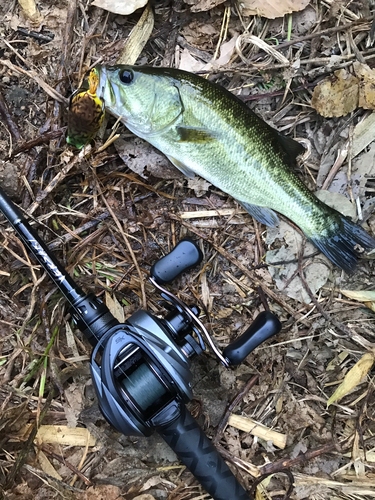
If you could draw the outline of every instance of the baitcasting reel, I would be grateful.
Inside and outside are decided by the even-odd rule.
[[[169,311],[165,318],[159,318],[144,310],[136,311],[124,324],[120,324],[101,301],[92,294],[86,295],[77,285],[61,266],[15,206],[0,188],[0,209],[28,248],[52,279],[71,305],[73,320],[94,347],[90,363],[92,377],[101,410],[108,422],[124,435],[149,436],[155,431],[159,433],[215,500],[249,500],[249,496],[236,479],[220,455],[184,405],[193,398],[191,384],[190,359],[199,354],[205,349],[203,336],[223,365],[227,367],[240,364],[255,347],[280,331],[281,325],[276,316],[269,312],[261,312],[244,334],[220,353],[199,318],[199,310],[196,306],[190,307],[162,286],[173,280],[181,273],[200,263],[203,256],[194,242],[188,239],[182,240],[171,252],[153,265],[150,272],[150,281],[161,293],[168,306]]]

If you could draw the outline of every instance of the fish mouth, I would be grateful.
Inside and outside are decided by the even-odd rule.
[[[116,108],[116,94],[112,85],[110,75],[108,74],[108,70],[106,66],[98,65],[95,68],[99,76],[99,82],[97,92],[98,97],[104,102],[106,108],[110,109],[111,113],[115,114]]]

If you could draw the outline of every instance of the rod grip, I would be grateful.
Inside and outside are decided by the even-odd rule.
[[[197,479],[208,493],[212,496],[214,500],[253,500],[239,483],[221,456],[184,405],[180,406],[180,417],[167,424],[157,428],[158,432]]]

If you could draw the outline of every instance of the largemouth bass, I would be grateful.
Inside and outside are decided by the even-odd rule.
[[[365,230],[316,198],[291,170],[297,156],[303,151],[303,147],[293,139],[283,136],[252,112],[246,105],[224,88],[196,75],[180,70],[165,68],[118,65],[110,67],[99,66],[95,68],[99,75],[98,98],[104,101],[106,110],[123,121],[129,130],[150,143],[166,155],[174,165],[190,178],[197,174],[233,197],[257,220],[269,226],[278,225],[277,211],[299,226],[309,240],[315,244],[331,261],[346,271],[351,272],[355,269],[359,250],[369,250],[375,248],[375,240],[367,234]]]

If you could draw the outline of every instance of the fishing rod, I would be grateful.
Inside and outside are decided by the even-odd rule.
[[[166,284],[172,281],[183,272],[200,263],[203,257],[197,245],[190,239],[181,240],[174,249],[151,267],[149,280],[161,295],[168,313],[162,319],[145,310],[136,311],[122,325],[93,293],[85,294],[51,253],[20,211],[0,187],[0,209],[26,247],[48,274],[71,306],[71,315],[77,326],[87,338],[93,347],[90,363],[92,378],[101,411],[108,422],[121,433],[128,436],[149,436],[156,431],[168,444],[214,500],[253,500],[237,480],[221,456],[185,406],[193,397],[191,382],[190,360],[205,350],[204,338],[220,361],[226,367],[239,365],[257,346],[280,331],[281,325],[277,317],[268,311],[260,313],[248,329],[222,352],[217,348],[199,317],[200,312],[197,306],[190,307],[165,288]]]

